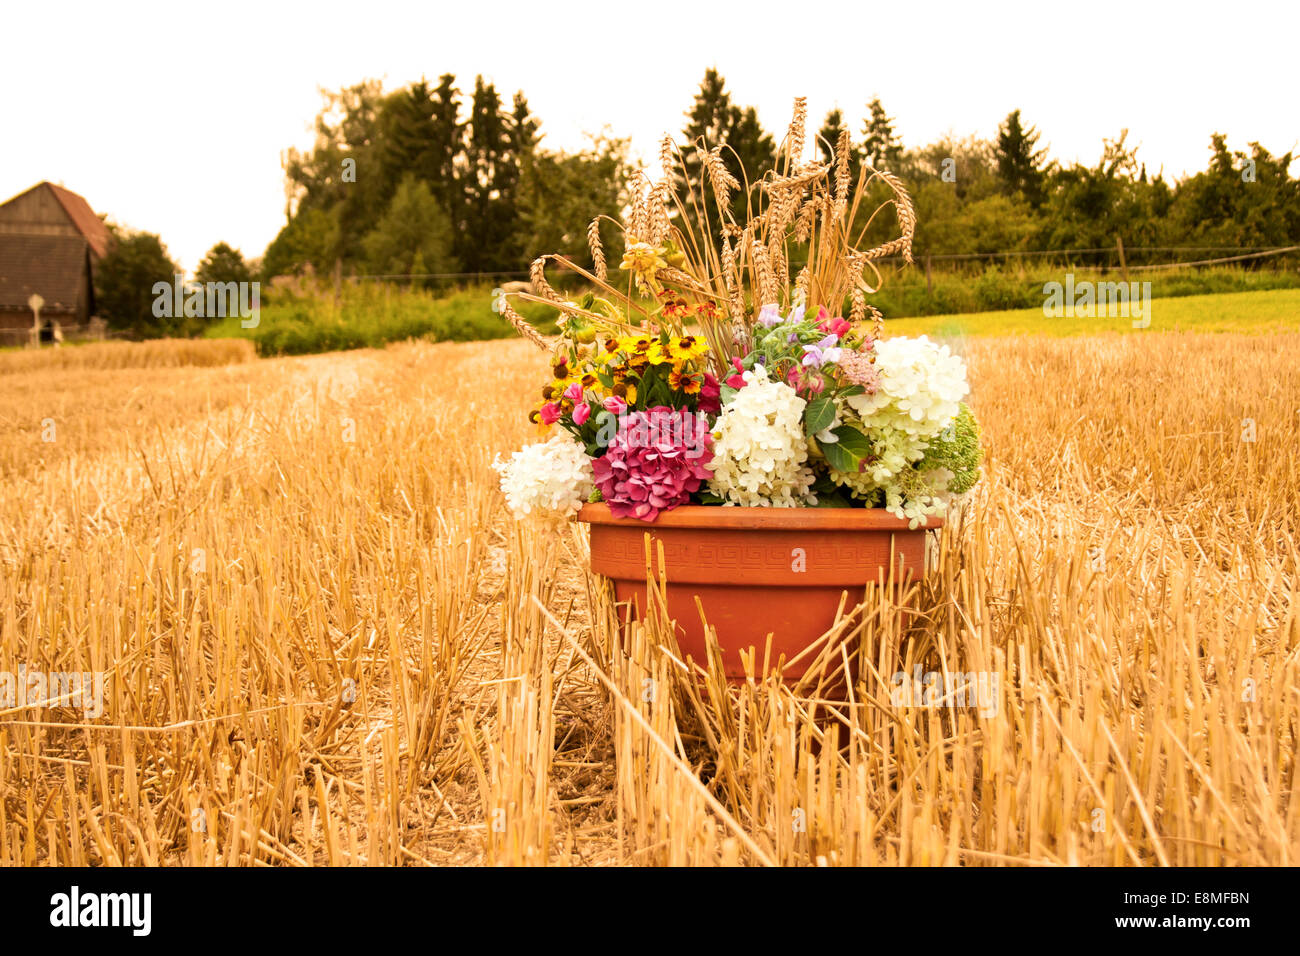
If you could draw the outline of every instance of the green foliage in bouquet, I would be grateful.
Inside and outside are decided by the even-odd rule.
[[[979,480],[981,475],[982,450],[979,441],[980,432],[978,424],[969,407],[964,402],[952,425],[931,442],[921,462],[917,467],[920,472],[941,467],[953,473],[947,484],[947,492],[956,495],[967,493]]]

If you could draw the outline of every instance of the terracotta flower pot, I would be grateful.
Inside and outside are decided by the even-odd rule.
[[[675,620],[679,649],[702,664],[707,660],[705,634],[695,602],[698,595],[710,626],[715,627],[728,678],[744,680],[740,651],[757,647],[756,668],[761,669],[767,634],[772,631],[771,667],[783,656],[789,662],[833,626],[843,591],[848,593],[847,610],[861,602],[865,586],[888,576],[891,552],[897,565],[894,580],[902,582],[925,573],[925,534],[943,523],[932,518],[927,527],[915,529],[882,509],[752,508],[686,505],[660,514],[654,522],[614,517],[606,504],[587,504],[576,517],[591,524],[591,571],[612,579],[618,602],[633,602],[638,614],[647,607],[645,534],[663,543],[668,614]],[[786,679],[799,678],[816,653],[785,670]]]

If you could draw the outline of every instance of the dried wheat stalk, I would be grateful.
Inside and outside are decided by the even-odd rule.
[[[879,313],[866,302],[883,278],[875,262],[899,253],[910,263],[916,219],[912,201],[901,181],[891,173],[863,165],[855,186],[851,174],[853,143],[847,130],[840,134],[830,163],[801,162],[806,126],[806,99],[797,98],[778,167],[753,186],[727,168],[723,144],[691,143],[702,174],[681,196],[673,189],[673,173],[684,164],[683,154],[667,136],[660,142],[659,161],[664,175],[655,183],[639,168],[631,178],[629,209],[620,226],[625,245],[643,241],[659,248],[670,240],[685,261],[655,272],[663,285],[695,300],[726,304],[727,322],[702,322],[719,370],[745,339],[750,312],[765,304],[801,301],[809,308],[826,307],[838,313],[848,299],[856,321]],[[561,257],[551,257],[583,275],[629,314],[640,311],[643,325],[656,318],[657,312],[609,285],[605,257],[595,223],[588,232],[596,274],[587,273]],[[892,204],[902,235],[865,251],[857,247],[879,213]],[[543,300],[569,314],[585,314],[540,280],[541,260],[533,266],[534,281]],[[869,214],[861,207],[877,178],[894,194]],[[801,249],[798,257],[792,255],[791,240]],[[792,261],[797,264],[798,276],[791,281]],[[874,274],[874,284],[867,281],[866,272]]]
[[[866,304],[865,295],[860,287],[856,283],[851,292],[851,310],[850,317],[852,322],[856,323],[865,319],[866,313]]]
[[[720,146],[703,154],[703,160],[706,170],[719,210],[726,210],[729,206],[731,190],[740,188],[740,184],[727,168],[721,153],[722,147]]]
[[[806,97],[796,97],[794,102],[792,119],[787,133],[785,155],[787,169],[794,169],[801,161],[805,143],[806,129],[807,101]]]
[[[539,332],[525,319],[514,310],[507,300],[503,297],[500,303],[501,314],[507,319],[520,335],[541,349],[549,351],[551,347],[551,341]]]
[[[599,217],[592,220],[588,228],[587,238],[593,260],[595,273],[602,280],[607,280],[607,264],[601,240],[599,228]]]
[[[832,215],[836,218],[840,218],[848,207],[852,151],[850,135],[848,129],[844,127],[841,131],[835,150],[835,162],[836,172],[834,205]]]
[[[551,302],[562,305],[566,300],[557,293],[549,284],[545,276],[545,257],[539,257],[530,264],[530,278],[534,293]]]

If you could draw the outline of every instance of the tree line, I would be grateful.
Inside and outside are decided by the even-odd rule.
[[[467,95],[447,73],[434,84],[422,80],[388,92],[374,79],[325,95],[312,149],[285,153],[286,222],[261,258],[252,264],[223,242],[212,248],[199,270],[198,281],[248,281],[304,272],[376,277],[520,273],[538,253],[559,252],[588,263],[586,228],[597,215],[618,218],[634,171],[627,140],[601,134],[578,152],[553,151],[541,144],[541,122],[520,90],[508,100],[480,75]],[[925,146],[906,146],[879,97],[866,104],[866,120],[853,134],[852,175],[865,163],[898,174],[914,196],[918,221],[914,246],[920,255],[953,256],[1113,247],[1121,238],[1136,263],[1151,257],[1143,248],[1271,248],[1300,242],[1300,179],[1291,177],[1292,152],[1274,156],[1256,141],[1247,152],[1230,150],[1222,133],[1211,135],[1207,168],[1178,180],[1147,169],[1125,129],[1103,142],[1095,164],[1052,161],[1037,129],[1014,109],[992,139],[948,136]],[[708,69],[687,112],[679,143],[699,140],[718,147],[733,174],[754,183],[775,166],[781,142],[761,125],[756,108],[736,102],[717,69]],[[100,271],[99,302],[110,323],[146,333],[156,324],[140,291],[177,271],[157,236],[124,232]],[[838,108],[827,113],[816,135],[817,158],[830,163],[846,121]],[[678,189],[698,183],[703,170],[688,150]],[[870,229],[886,239],[894,225],[880,216]],[[161,332],[181,335],[193,331],[177,319]],[[619,248],[611,225],[601,225],[605,245]]]

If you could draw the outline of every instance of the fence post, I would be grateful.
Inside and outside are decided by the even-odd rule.
[[[1116,238],[1118,254],[1123,281],[1127,284],[1129,280],[1123,244],[1122,237],[1118,236]]]
[[[928,253],[925,258],[925,267],[927,287],[927,296],[932,295],[933,287],[932,283],[931,262],[931,257]]]

